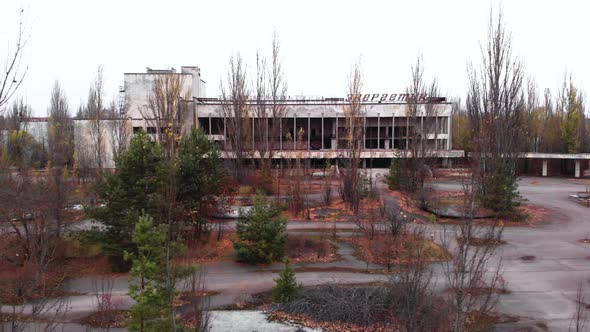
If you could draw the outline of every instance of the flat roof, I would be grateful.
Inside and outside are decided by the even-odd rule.
[[[529,152],[524,152],[526,153],[521,153],[520,158],[533,159],[579,159],[590,160],[590,153],[576,153],[572,154],[562,153],[549,153]]]

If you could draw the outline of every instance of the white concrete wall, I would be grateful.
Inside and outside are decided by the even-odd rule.
[[[75,151],[79,159],[85,159],[85,162],[90,162],[93,164],[88,167],[96,167],[94,151],[94,140],[91,131],[91,120],[73,120],[74,128],[74,137]],[[103,164],[103,168],[115,168],[113,156],[113,151],[117,148],[115,140],[112,137],[111,128],[114,124],[112,120],[102,120],[102,138],[104,155]],[[48,139],[48,121],[23,122],[23,129],[27,131],[34,137],[37,142],[47,145]],[[131,134],[131,123],[129,122],[126,130]]]
[[[181,66],[181,73],[191,74],[192,78],[192,97],[199,98],[205,98],[206,96],[205,85],[205,81],[201,80],[200,68],[196,66]]]
[[[139,119],[143,118],[142,111],[145,115],[149,114],[148,108],[148,100],[153,88],[154,81],[158,75],[182,75],[183,83],[183,90],[189,92],[191,100],[194,92],[195,94],[193,75],[189,73],[182,74],[174,73],[169,74],[155,73],[126,73],[124,76],[125,99],[128,106],[127,116],[135,119]],[[198,94],[200,90],[200,86],[195,90]],[[198,85],[200,85],[200,79]]]
[[[343,104],[317,103],[310,102],[305,104],[286,104],[285,117],[290,118],[295,115],[299,118],[305,118],[309,116],[313,118],[320,118],[323,112],[324,117],[335,117],[337,113],[341,119],[344,115],[344,111],[348,104]],[[376,117],[379,112],[381,117],[389,117],[393,116],[400,117],[405,117],[408,112],[408,104],[370,104],[362,106],[365,112],[367,117]],[[223,113],[219,104],[197,104],[197,117],[207,117],[210,113],[212,117],[220,117]],[[437,106],[437,114],[441,117],[450,117],[452,108],[451,104],[441,104]],[[426,114],[422,104],[420,107],[420,114]]]
[[[46,121],[33,121],[29,122],[22,122],[23,129],[29,133],[38,143],[42,144],[47,148],[48,140],[48,127]]]

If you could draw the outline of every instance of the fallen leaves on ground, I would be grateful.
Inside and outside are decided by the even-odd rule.
[[[315,329],[321,329],[326,331],[343,332],[388,332],[399,331],[398,325],[394,323],[384,324],[374,324],[367,326],[361,326],[349,323],[335,322],[321,322],[312,320],[303,315],[290,314],[280,311],[276,311],[269,314],[268,317],[269,321],[296,324]]]
[[[376,235],[371,238],[366,236],[342,238],[342,241],[352,244],[356,248],[361,259],[370,263],[383,265],[404,264],[411,263],[407,260],[415,259],[418,255],[423,260],[432,262],[446,260],[451,257],[449,253],[436,243],[413,235],[398,235],[395,239],[390,236],[384,235]]]
[[[322,238],[317,238],[309,236],[302,236],[289,236],[287,242],[285,251],[289,259],[293,263],[324,263],[336,261],[339,257],[336,253],[336,248],[329,240]]]
[[[196,264],[207,263],[224,260],[231,259],[231,256],[234,250],[232,240],[238,239],[235,232],[226,232],[218,242],[217,237],[217,232],[213,232],[206,241],[196,241],[186,244],[187,250],[180,256],[174,258],[174,262],[181,264]]]
[[[110,310],[104,311],[95,312],[81,319],[79,323],[83,325],[87,325],[93,327],[106,329],[113,328],[123,328],[127,326],[127,322],[130,317],[129,311],[125,310]]]

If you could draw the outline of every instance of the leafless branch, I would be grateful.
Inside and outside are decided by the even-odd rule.
[[[23,82],[29,67],[23,61],[24,51],[28,42],[28,36],[26,36],[24,17],[23,19],[24,8],[19,14],[18,32],[14,44],[13,49],[8,51],[6,58],[3,62],[5,63],[4,69],[0,77],[0,115],[4,114],[5,110],[4,106],[8,103]]]

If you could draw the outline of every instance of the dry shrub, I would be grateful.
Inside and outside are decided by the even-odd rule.
[[[127,310],[112,310],[108,311],[102,311],[93,313],[79,320],[80,324],[102,329],[121,328],[125,328],[130,315]]]
[[[292,262],[328,261],[332,261],[336,258],[334,245],[329,240],[320,238],[321,239],[315,239],[311,237],[303,236],[289,236],[286,245],[286,251],[287,255]]]
[[[235,240],[237,237],[235,232],[227,232],[222,234],[221,240],[217,240],[217,235],[212,233],[211,233],[206,241],[202,241],[190,240],[185,243],[186,248],[187,248],[183,255],[172,258],[175,262],[183,264],[188,264],[201,263],[224,259],[230,257],[233,250],[233,245],[232,240]]]
[[[477,238],[470,238],[468,243],[470,246],[474,246],[478,247],[483,246],[496,246],[503,245],[507,244],[507,242],[501,239],[497,239]],[[462,237],[458,237],[457,240],[458,242],[463,243],[464,239]]]
[[[299,314],[304,315],[315,321],[320,321],[348,323],[365,326],[384,321],[391,316],[388,314],[387,295],[383,288],[370,286],[359,287],[334,286],[330,285],[310,288],[302,290],[298,296],[292,301],[279,305],[279,310],[290,314]]]
[[[344,241],[350,243],[356,247],[358,253],[362,259],[371,263],[384,265],[399,264],[406,264],[403,258],[413,257],[419,252],[424,261],[430,262],[446,260],[452,257],[446,250],[435,243],[418,236],[405,234],[393,238],[390,236],[380,234],[371,239],[367,237],[357,237],[343,238]]]
[[[266,195],[272,195],[275,191],[274,179],[271,172],[263,170],[259,170],[261,171],[256,171],[249,175],[245,177],[244,183],[249,185],[253,187],[255,192],[261,191]]]
[[[435,297],[430,293],[424,295],[416,305],[412,313],[405,312],[408,308],[408,302],[417,300],[407,296],[409,290],[402,284],[393,284],[387,283],[382,285],[350,286],[336,286],[332,285],[309,288],[302,290],[295,299],[287,303],[278,305],[277,312],[298,317],[299,322],[307,326],[320,326],[332,331],[408,331],[405,321],[409,319],[415,319],[411,332],[422,331],[443,331],[448,329],[449,325],[447,317],[448,311],[442,300]],[[308,324],[307,320],[311,320],[313,324]]]

